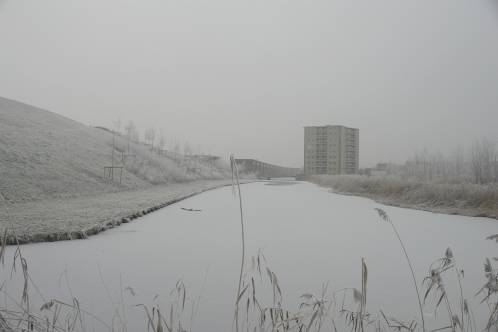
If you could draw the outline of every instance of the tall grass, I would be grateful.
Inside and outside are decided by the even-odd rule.
[[[395,204],[446,209],[468,214],[498,217],[498,184],[480,185],[469,183],[424,182],[405,179],[395,176],[371,177],[356,175],[344,175],[338,176],[320,175],[311,177],[310,181],[323,186],[331,187],[334,191],[359,195],[363,195]]]

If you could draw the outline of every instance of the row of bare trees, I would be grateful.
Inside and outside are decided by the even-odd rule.
[[[484,139],[474,142],[471,147],[466,150],[462,148],[455,149],[451,154],[444,154],[440,152],[434,153],[426,150],[414,153],[414,156],[403,165],[389,165],[387,171],[391,174],[399,175],[405,178],[410,178],[422,181],[467,182],[472,182],[477,184],[498,183],[498,150],[496,144],[487,139]]]
[[[482,140],[474,144],[471,151],[471,166],[474,182],[479,184],[493,182],[498,182],[498,153],[496,149],[494,144],[487,140]]]
[[[151,127],[144,130],[143,135],[143,142],[151,147],[151,151],[155,151],[161,153],[165,151],[167,142],[165,137],[162,131],[157,132],[155,128]],[[117,134],[122,134],[126,138],[128,146],[127,149],[129,154],[130,150],[130,146],[131,142],[140,143],[140,134],[138,129],[133,121],[129,121],[125,127],[123,133],[120,130],[120,126],[116,128]],[[177,140],[171,144],[170,150],[175,153],[178,154],[191,155],[193,154],[193,150],[188,141],[183,144],[183,150],[181,143]]]

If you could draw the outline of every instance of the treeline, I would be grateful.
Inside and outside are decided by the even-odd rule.
[[[177,139],[173,142],[168,150],[166,139],[162,131],[151,127],[141,131],[137,127],[132,120],[122,127],[121,121],[116,121],[111,129],[103,127],[95,127],[111,133],[109,155],[110,167],[122,168],[153,184],[161,184],[203,179],[217,179],[228,178],[228,164],[221,159],[213,156],[204,156],[198,147],[198,154],[194,154],[188,142],[183,143],[183,152]]]
[[[416,152],[404,165],[388,164],[385,168],[387,175],[396,175],[406,179],[428,182],[436,181],[437,182],[454,183],[469,182],[477,184],[498,183],[498,150],[495,144],[487,139],[483,139],[474,143],[469,149],[465,150],[462,148],[455,149],[451,154],[436,153],[425,150],[421,152]]]
[[[420,208],[433,211],[466,215],[498,218],[498,149],[494,143],[486,139],[474,142],[468,149],[459,148],[448,154],[430,152],[426,150],[418,152],[403,165],[391,164],[378,164],[375,170],[365,173],[372,176],[356,175],[318,175],[310,177],[310,181],[324,186],[331,187],[334,191],[364,196],[379,200],[385,203],[399,206]]]
[[[157,130],[153,127],[151,127],[141,130],[137,127],[133,121],[128,121],[123,127],[120,119],[113,124],[113,129],[108,131],[113,132],[126,139],[128,143],[128,150],[131,143],[141,143],[149,146],[151,150],[160,153],[168,151],[173,154],[181,154],[188,156],[194,154],[194,150],[188,141],[186,141],[182,144],[179,139],[172,139],[168,142],[163,130]],[[199,144],[196,153],[198,154],[202,154],[201,148]]]
[[[318,175],[308,178],[311,182],[330,188],[337,192],[369,197],[383,203],[398,206],[414,208],[453,214],[498,218],[498,184],[494,183],[486,184],[476,184],[468,182],[454,183],[448,183],[441,181],[419,181],[412,179],[404,179],[394,175],[378,176],[344,175]]]

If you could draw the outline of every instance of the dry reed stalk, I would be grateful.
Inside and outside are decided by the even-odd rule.
[[[245,262],[245,241],[244,224],[243,211],[242,196],[240,187],[239,174],[237,165],[235,159],[233,155],[230,156],[230,161],[232,177],[232,189],[236,186],[238,190],[239,202],[240,215],[241,231],[241,244],[242,246],[241,263],[237,294],[236,298],[235,309],[235,322],[236,332],[240,331],[239,330],[239,299],[241,294],[242,280],[243,273]]]
[[[364,330],[364,319],[366,311],[366,304],[367,284],[368,270],[364,258],[362,258],[362,289],[361,294],[360,317],[360,330],[363,332]]]
[[[382,219],[390,224],[399,242],[402,249],[411,272],[412,280],[416,293],[418,301],[419,308],[422,324],[422,328],[423,332],[426,332],[425,323],[423,309],[421,298],[413,267],[405,246],[396,227],[393,222],[385,211],[379,208],[375,209],[381,218]]]
[[[429,270],[429,276],[424,278],[424,283],[428,284],[424,297],[424,303],[432,289],[437,297],[436,310],[440,306],[443,300],[449,317],[450,324],[448,328],[455,332],[458,325],[463,332],[464,329],[461,321],[465,320],[462,316],[462,320],[456,315],[454,315],[451,306],[446,289],[443,282],[442,275],[447,271],[454,268],[454,261],[453,254],[450,248],[448,248],[443,258],[438,259],[431,264]],[[462,298],[460,303],[464,303]],[[463,315],[463,308],[462,309],[462,315]]]

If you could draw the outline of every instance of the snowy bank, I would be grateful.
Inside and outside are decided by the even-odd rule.
[[[337,193],[362,196],[370,198],[387,205],[423,210],[432,212],[498,219],[498,184],[479,185],[468,183],[443,183],[421,182],[401,179],[393,176],[373,177],[354,175],[333,176],[327,175],[319,175],[308,178],[311,182],[330,188]]]
[[[20,244],[35,242],[42,242],[68,240],[85,238],[130,221],[157,210],[208,190],[219,188],[224,186],[231,185],[231,180],[200,180],[191,182],[168,185],[155,186],[145,189],[133,190],[114,193],[104,193],[99,195],[83,196],[72,199],[54,199],[46,201],[37,201],[10,205],[5,208],[0,209],[0,217],[3,221],[0,225],[2,235],[7,228],[9,234],[16,235]],[[16,244],[16,238],[12,235],[7,239],[7,244]]]
[[[0,192],[5,200],[12,204],[59,199],[70,199],[85,195],[96,195],[148,188],[154,185],[161,185],[198,180],[215,179],[222,179],[230,177],[228,163],[220,159],[215,162],[207,162],[179,154],[163,154],[142,143],[128,140],[124,135],[114,135],[111,131],[90,127],[48,111],[15,101],[0,97]],[[113,179],[106,178],[104,169],[111,166],[116,166],[118,175]]]
[[[113,132],[107,129],[90,127],[43,109],[0,97],[0,232],[9,231],[9,244],[85,238],[201,192],[229,184],[231,173],[227,162],[214,156],[192,155],[185,156],[178,153],[169,153],[164,149],[158,149],[123,134]]]

